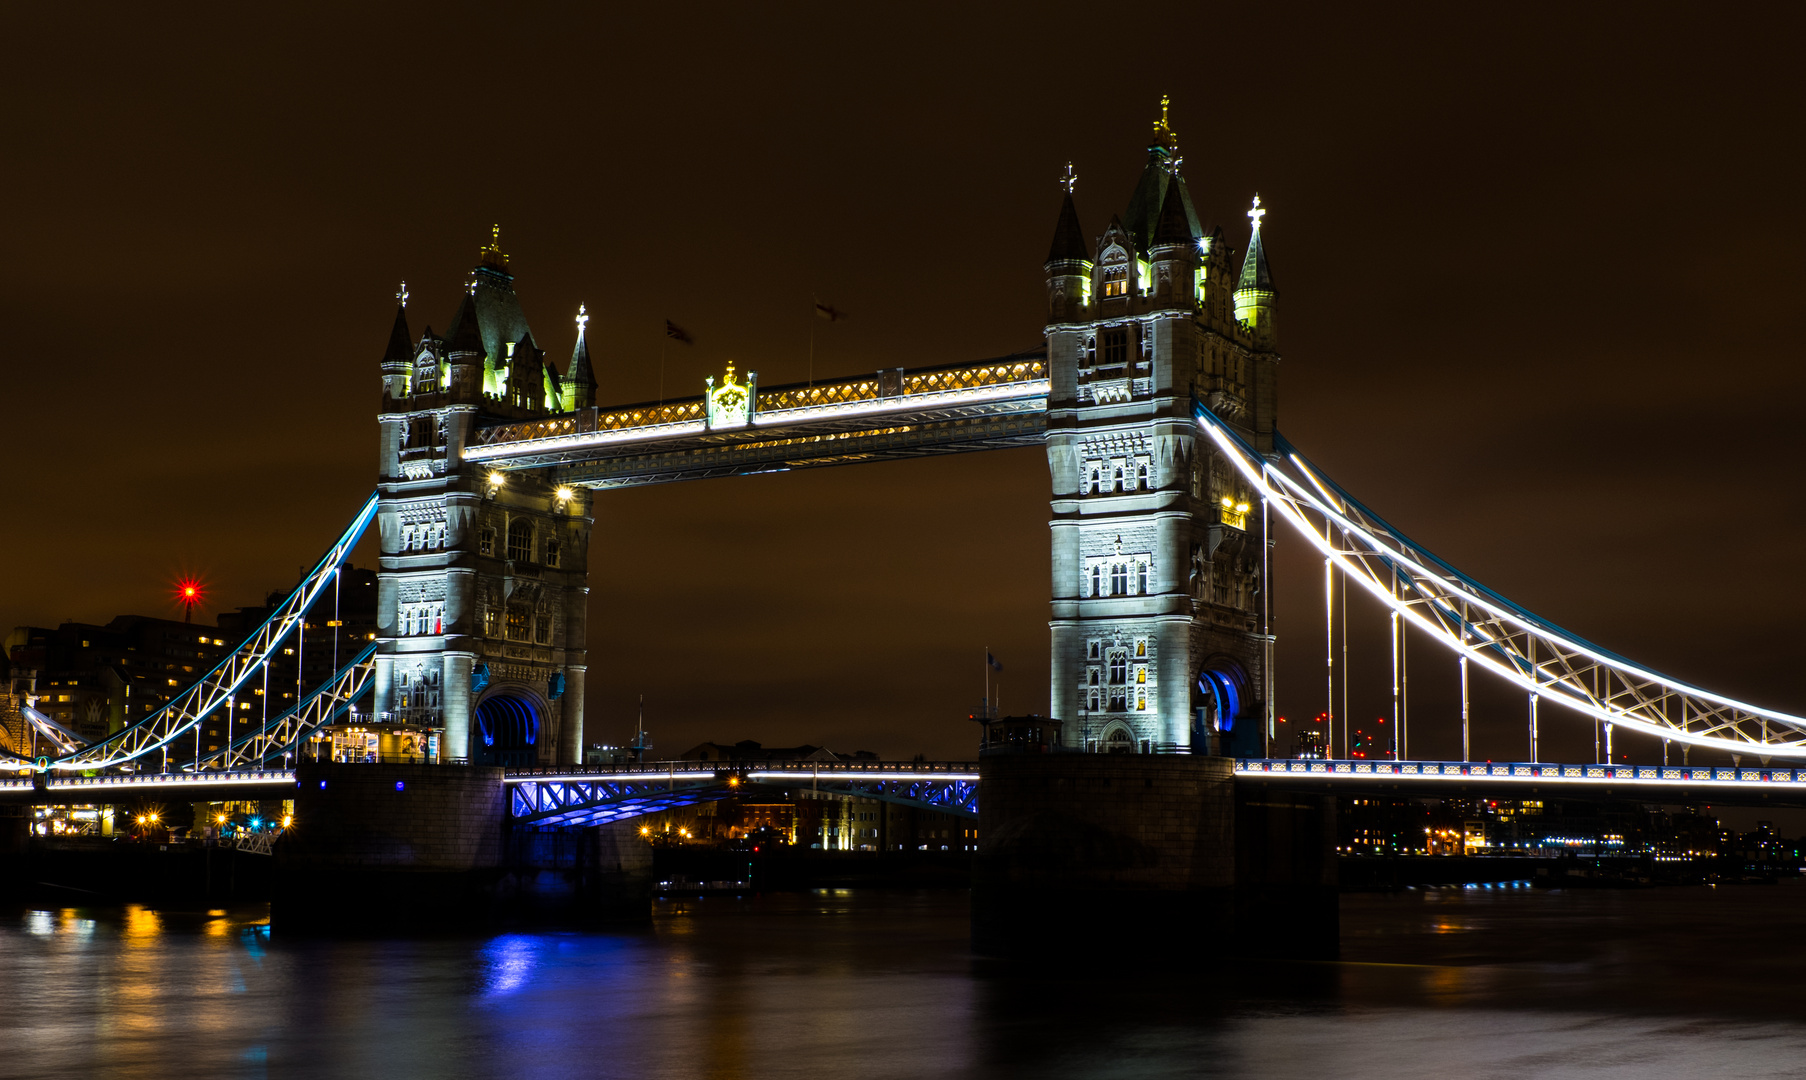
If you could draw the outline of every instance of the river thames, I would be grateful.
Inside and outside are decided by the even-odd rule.
[[[1536,891],[1522,885],[1344,896],[1342,960],[1332,963],[1229,962],[1218,969],[1155,975],[1102,975],[1062,969],[1050,940],[1050,967],[1032,972],[969,954],[966,893],[839,891],[659,902],[651,925],[630,931],[504,933],[484,936],[320,941],[271,936],[262,909],[168,914],[141,909],[8,909],[0,917],[6,1039],[0,1074],[9,1077],[651,1077],[1377,1077],[1798,1077],[1806,1068],[1806,882],[1780,885],[1621,891]],[[406,913],[371,912],[371,920],[405,927]],[[1211,934],[1210,927],[1173,926],[1172,935]],[[1110,936],[1102,923],[1073,933]]]

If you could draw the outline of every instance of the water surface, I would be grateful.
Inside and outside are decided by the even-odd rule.
[[[619,933],[513,933],[459,938],[323,941],[272,937],[260,911],[179,914],[141,909],[0,911],[0,1004],[7,1034],[0,1077],[216,1077],[1142,1077],[1799,1077],[1806,1067],[1806,883],[1621,892],[1539,892],[1527,888],[1451,889],[1344,897],[1342,960],[1317,964],[1243,962],[1162,977],[1023,970],[968,954],[964,893],[825,892],[661,903],[649,928]],[[372,921],[406,925],[406,913],[371,912]],[[1112,926],[1074,926],[1073,933],[1110,936]],[[1196,925],[1172,933],[1213,935]]]

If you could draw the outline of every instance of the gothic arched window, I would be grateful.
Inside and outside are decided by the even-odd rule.
[[[1145,463],[1140,465],[1137,470],[1136,488],[1144,490],[1149,487],[1149,476],[1148,467]]]
[[[557,539],[548,538],[546,542],[544,565],[550,568],[558,568],[560,564],[561,552],[561,545]]]
[[[1124,475],[1122,467],[1116,467],[1114,470],[1112,492],[1123,492]]]
[[[1111,570],[1111,595],[1115,596],[1126,595],[1128,591],[1128,572],[1126,564],[1113,564]]]
[[[1120,650],[1111,653],[1109,660],[1110,676],[1110,682],[1114,685],[1124,685],[1127,681],[1127,661],[1126,654]]]
[[[1101,574],[1101,566],[1094,565],[1091,571],[1090,594],[1093,598],[1100,596]]]
[[[1148,590],[1148,568],[1146,562],[1140,562],[1136,564],[1137,568],[1137,583],[1136,592],[1144,596]]]
[[[1100,483],[1100,474],[1098,468],[1094,468],[1090,470],[1089,483],[1087,489],[1087,493],[1094,493],[1098,492]]]

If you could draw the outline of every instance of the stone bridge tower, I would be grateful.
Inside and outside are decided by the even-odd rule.
[[[495,472],[462,461],[473,430],[487,423],[536,417],[593,405],[594,381],[581,313],[571,364],[563,376],[535,344],[499,245],[498,227],[443,338],[428,327],[417,341],[408,333],[405,286],[382,368],[381,436],[378,521],[381,547],[373,729],[388,734],[437,732],[440,760],[515,765],[574,763],[581,760],[587,600],[587,550],[592,522],[589,491],[553,486],[542,472]]]
[[[1239,268],[1220,228],[1205,234],[1193,207],[1163,100],[1146,166],[1127,208],[1093,243],[1079,226],[1070,177],[1047,263],[1050,390],[1047,447],[1051,475],[1052,609],[1051,713],[1065,723],[1066,742],[1100,752],[1196,751],[1247,754],[1260,751],[1271,685],[1262,507],[1243,481],[1195,426],[1194,401],[1214,411],[1262,453],[1271,453],[1277,401],[1277,359],[1273,286],[1261,240],[1259,199],[1250,215],[1254,229]]]

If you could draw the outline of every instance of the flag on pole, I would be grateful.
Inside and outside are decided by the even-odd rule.
[[[693,340],[689,334],[668,319],[665,322],[665,336],[685,344],[693,344]]]
[[[829,305],[816,301],[814,306],[817,317],[830,323],[843,320],[849,317],[846,313],[838,310]]]
[[[986,658],[987,665],[993,670],[999,672],[1003,671],[1003,665],[991,653],[987,651]]]

